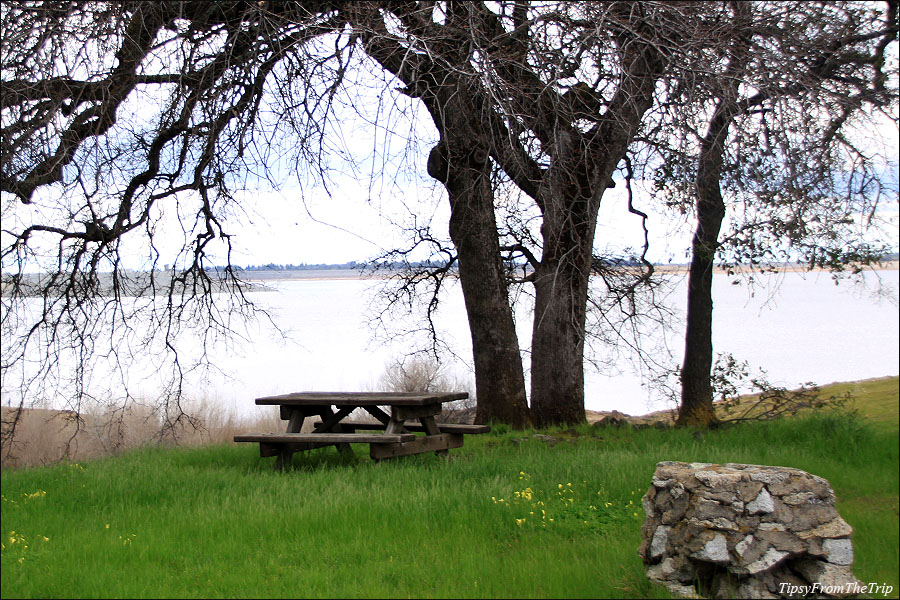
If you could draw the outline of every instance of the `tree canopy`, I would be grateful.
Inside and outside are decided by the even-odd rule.
[[[288,171],[325,180],[337,145],[333,125],[361,85],[396,103],[396,91],[425,108],[438,134],[420,168],[444,187],[449,202],[452,249],[422,272],[434,282],[458,265],[472,336],[480,420],[501,420],[517,426],[584,420],[584,357],[589,307],[621,307],[627,320],[648,315],[641,292],[654,289],[646,247],[628,270],[604,261],[597,251],[598,210],[608,188],[625,182],[631,215],[648,218],[630,199],[637,177],[655,178],[663,201],[695,214],[708,239],[694,246],[694,257],[729,256],[733,264],[773,257],[782,249],[812,264],[844,264],[870,250],[844,241],[842,225],[897,193],[890,166],[850,136],[849,127],[878,110],[896,124],[897,4],[724,2],[409,2],[20,2],[0,7],[2,66],[0,187],[3,197],[3,371],[38,389],[65,362],[76,409],[87,392],[85,377],[98,353],[115,362],[144,348],[169,353],[172,382],[161,408],[179,418],[180,379],[195,365],[179,361],[177,338],[191,328],[208,340],[235,330],[230,315],[254,312],[232,258],[232,216],[247,209],[239,192],[278,182]],[[531,286],[535,298],[530,393],[525,390],[522,357],[512,320],[511,286]],[[122,251],[133,237],[143,239],[149,277],[129,278],[122,267]],[[177,214],[184,242],[175,256],[163,255],[156,242],[164,214]],[[724,200],[739,202],[744,216],[724,240],[718,237]],[[601,335],[616,339],[621,333],[600,317]],[[591,276],[599,273],[606,285],[591,295]],[[148,319],[150,334],[136,334],[138,319]],[[213,268],[212,255],[226,257],[225,268]],[[36,268],[45,274],[37,279],[24,276]]]

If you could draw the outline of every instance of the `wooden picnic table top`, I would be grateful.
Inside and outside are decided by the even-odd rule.
[[[380,405],[401,406],[419,406],[468,399],[468,392],[414,393],[374,392],[298,392],[288,394],[258,398],[254,401],[258,405],[308,406],[332,405],[337,406],[376,406]]]

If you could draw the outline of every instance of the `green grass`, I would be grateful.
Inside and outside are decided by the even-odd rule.
[[[900,425],[900,402],[898,402],[898,377],[894,376],[847,383],[841,383],[823,387],[823,391],[836,395],[849,392],[852,398],[848,406],[859,412],[861,416],[879,428],[896,431]]]
[[[836,491],[838,512],[854,527],[855,573],[860,580],[898,586],[898,427],[872,424],[872,417],[833,413],[766,423],[753,423],[701,433],[685,430],[580,427],[563,432],[541,431],[561,440],[553,446],[527,432],[499,431],[488,435],[468,436],[464,448],[453,450],[449,461],[430,454],[373,464],[360,444],[356,460],[345,461],[331,448],[297,455],[292,471],[274,473],[271,458],[260,459],[255,445],[232,445],[191,449],[143,449],[95,462],[2,472],[2,597],[646,597],[669,597],[665,589],[649,584],[637,552],[643,515],[639,501],[659,460],[738,462],[792,466],[827,478]]]

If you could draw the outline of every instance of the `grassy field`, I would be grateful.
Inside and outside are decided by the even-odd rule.
[[[883,385],[856,384],[855,413],[823,413],[766,423],[750,423],[708,432],[582,426],[574,429],[518,432],[499,427],[490,435],[472,436],[446,460],[430,454],[374,464],[360,445],[355,460],[345,460],[330,448],[298,455],[291,470],[277,474],[253,445],[214,445],[184,449],[144,448],[100,460],[2,472],[2,597],[249,597],[640,597],[669,597],[666,589],[649,584],[637,552],[643,518],[640,502],[658,460],[734,462],[793,466],[827,478],[835,489],[838,511],[853,527],[854,573],[863,581],[898,587],[898,384],[896,376]]]

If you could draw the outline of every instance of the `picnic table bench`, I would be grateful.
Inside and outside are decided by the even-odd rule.
[[[255,399],[256,405],[276,405],[280,407],[280,417],[288,422],[285,433],[261,433],[235,435],[233,441],[259,443],[260,456],[276,456],[275,468],[280,470],[290,463],[295,452],[333,445],[342,453],[351,452],[350,443],[370,443],[370,456],[376,460],[431,451],[446,455],[450,449],[462,447],[464,434],[477,434],[489,432],[491,427],[484,425],[437,423],[435,417],[440,414],[442,403],[467,399],[468,393],[314,392],[301,392]],[[364,409],[375,421],[345,420],[356,409]],[[306,418],[314,419],[312,432],[301,434],[301,429]],[[424,436],[415,433],[424,432]]]

